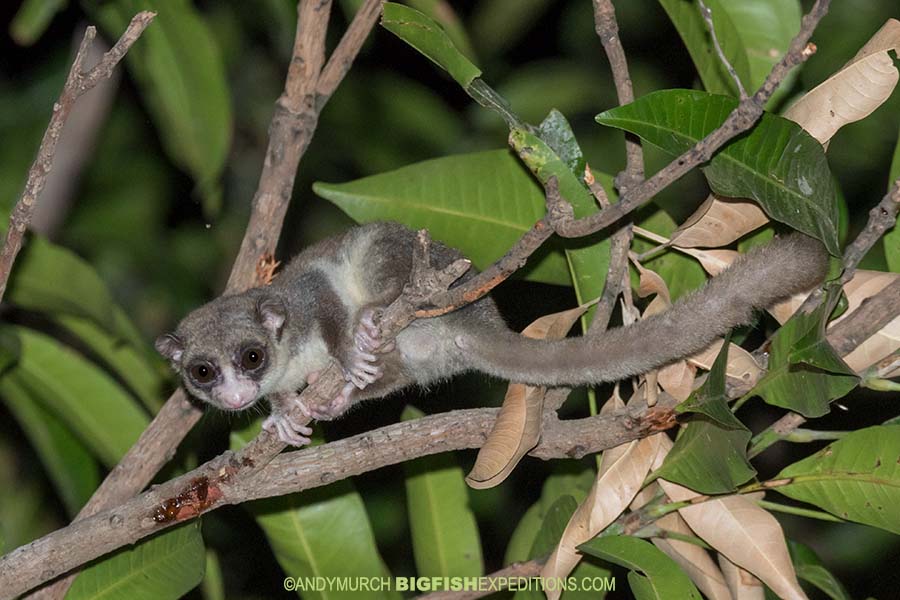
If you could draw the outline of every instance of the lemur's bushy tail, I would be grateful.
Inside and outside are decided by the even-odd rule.
[[[540,385],[578,385],[617,380],[642,373],[701,350],[736,326],[750,322],[754,311],[770,306],[796,293],[810,289],[823,280],[827,269],[827,252],[819,241],[798,232],[780,238],[741,257],[719,276],[713,278],[701,289],[681,299],[667,311],[627,327],[612,329],[597,338],[570,338],[560,341],[532,340],[505,330],[486,330],[458,336],[456,342],[463,351],[470,367],[507,380]]]

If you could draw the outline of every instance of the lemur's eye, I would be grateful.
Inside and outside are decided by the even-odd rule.
[[[259,347],[248,347],[243,352],[241,356],[241,367],[247,371],[252,371],[258,369],[264,362],[265,358],[265,354],[263,349]]]
[[[210,364],[206,362],[200,362],[192,365],[189,370],[191,378],[198,384],[207,384],[213,381],[216,375],[214,367]]]

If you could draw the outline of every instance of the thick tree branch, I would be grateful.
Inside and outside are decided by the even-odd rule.
[[[278,455],[252,478],[241,477],[241,470],[253,467],[227,453],[188,473],[145,492],[117,507],[98,513],[19,548],[0,559],[0,598],[11,598],[65,571],[173,525],[226,505],[318,487],[355,475],[422,456],[454,450],[480,447],[494,423],[498,409],[485,408],[449,412],[400,423],[320,446]],[[608,415],[558,422],[544,431],[541,442],[530,454],[541,459],[579,457],[660,431],[674,424],[674,403],[663,400],[655,407],[635,406]],[[90,544],[78,543],[89,538]]]
[[[110,77],[115,67],[155,17],[155,12],[144,11],[136,15],[115,45],[105,53],[99,63],[88,71],[83,70],[84,62],[96,36],[96,28],[88,27],[71,67],[62,91],[53,108],[53,113],[40,145],[37,155],[29,170],[24,191],[12,211],[3,247],[0,253],[0,299],[2,299],[16,257],[21,248],[24,235],[30,223],[37,203],[53,165],[56,148],[67,119],[78,99],[85,93],[95,87],[100,80]]]

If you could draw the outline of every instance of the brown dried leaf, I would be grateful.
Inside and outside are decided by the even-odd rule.
[[[684,224],[674,231],[671,237],[672,244],[682,248],[697,247],[719,247],[727,245],[769,221],[768,217],[758,205],[751,201],[728,198],[710,194],[706,200]]]
[[[884,25],[854,57],[837,72],[804,96],[785,111],[784,116],[798,123],[821,143],[826,144],[842,126],[865,118],[890,97],[900,77],[888,50],[900,51],[900,21],[889,19]]]
[[[628,443],[604,453],[603,465],[587,497],[574,513],[562,535],[560,541],[541,571],[541,577],[564,578],[576,567],[582,555],[575,548],[594,537],[614,520],[628,507],[640,489],[658,452],[663,434],[658,434]],[[562,591],[547,591],[548,600],[556,600]]]
[[[732,597],[723,574],[716,565],[707,550],[699,546],[684,541],[668,538],[651,538],[652,543],[676,562],[687,574],[705,596],[713,600],[731,600]],[[670,513],[657,520],[656,524],[665,530],[685,535],[696,535],[677,513]]]
[[[467,484],[474,489],[483,489],[496,486],[508,476],[524,455],[536,445],[540,439],[544,396],[547,388],[529,386],[518,383],[510,383],[499,414],[487,439],[482,447],[470,472],[466,477]],[[540,317],[523,330],[522,335],[537,339],[562,339],[590,305],[583,305],[573,309]]]
[[[680,509],[679,513],[695,533],[734,563],[752,573],[772,589],[779,597],[789,600],[808,600],[799,584],[788,551],[783,531],[775,518],[749,498],[739,495],[729,495],[715,498],[699,504]],[[699,495],[688,488],[660,479],[659,483],[670,498],[676,501],[688,500]]]
[[[696,376],[696,368],[685,360],[680,360],[658,370],[657,382],[660,387],[678,401],[686,400],[690,395],[693,389],[694,380]]]
[[[844,357],[844,361],[855,371],[860,372],[884,358],[888,355],[900,348],[900,315]],[[883,289],[894,282],[900,275],[896,273],[860,270],[843,286],[848,300],[848,310],[829,325],[831,326],[839,322],[862,304],[867,298],[875,295]]]
[[[762,582],[747,571],[739,567],[733,563],[724,556],[719,554],[718,559],[721,571],[725,578],[734,600],[764,600],[765,596],[765,590]]]

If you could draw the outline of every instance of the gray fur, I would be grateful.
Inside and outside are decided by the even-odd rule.
[[[613,329],[598,338],[571,338],[560,341],[530,340],[508,330],[492,299],[487,297],[442,317],[414,321],[397,336],[395,349],[381,356],[385,374],[373,384],[352,393],[352,400],[379,397],[411,384],[425,385],[467,370],[478,370],[507,380],[544,385],[577,385],[612,381],[639,374],[698,351],[736,326],[750,321],[752,313],[822,281],[827,263],[824,247],[814,239],[796,233],[779,238],[737,260],[728,270],[665,312],[626,328]],[[377,223],[359,227],[315,245],[298,255],[268,287],[252,289],[242,294],[220,298],[192,312],[179,325],[173,337],[162,336],[156,345],[183,374],[188,390],[205,401],[216,403],[210,393],[194,384],[186,372],[199,357],[223,365],[235,365],[235,353],[249,342],[264,344],[269,358],[264,373],[257,373],[259,397],[290,394],[304,387],[310,375],[326,366],[333,356],[346,367],[354,352],[354,336],[360,311],[368,307],[385,307],[399,295],[409,276],[415,233],[396,223]],[[432,264],[441,268],[461,256],[459,252],[435,242],[432,248]],[[280,330],[274,331],[259,307],[284,307],[285,317]]]

